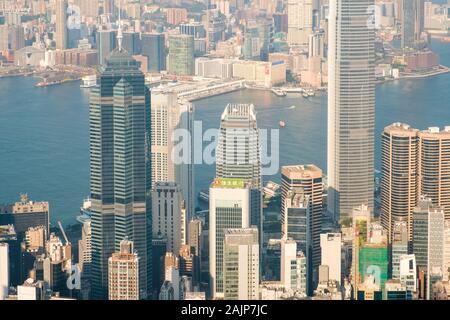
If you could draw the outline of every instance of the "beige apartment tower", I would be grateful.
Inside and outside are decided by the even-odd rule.
[[[139,300],[139,259],[137,254],[134,250],[133,242],[125,239],[120,242],[120,251],[112,254],[108,261],[108,266],[109,300]]]
[[[398,222],[406,222],[408,231],[408,240],[412,241],[412,210],[417,206],[419,194],[418,181],[418,149],[419,143],[418,134],[418,130],[410,127],[409,125],[401,123],[394,123],[384,129],[382,135],[381,158],[381,220],[382,226],[388,231],[388,235],[390,242],[393,236],[394,225]]]
[[[56,49],[63,50],[68,48],[68,37],[67,22],[67,18],[68,0],[56,0],[55,6],[56,18],[56,31],[55,35]]]

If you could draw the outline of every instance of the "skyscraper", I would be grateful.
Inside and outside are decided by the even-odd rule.
[[[139,297],[145,299],[151,291],[151,243],[150,192],[151,188],[150,141],[150,93],[145,85],[144,76],[139,70],[139,64],[121,48],[121,37],[119,37],[119,47],[112,52],[101,71],[97,86],[91,90],[90,105],[90,156],[92,215],[92,286],[93,298],[104,299],[108,296],[108,258],[115,252],[119,251],[121,241],[126,237],[132,241],[139,257]]]
[[[402,48],[413,48],[415,44],[415,34],[416,26],[415,28],[416,16],[416,12],[417,0],[402,0],[401,8],[402,8],[401,43]]]
[[[171,91],[167,92],[154,89],[152,92],[152,101],[151,120],[152,124],[151,141],[152,177],[152,186],[159,182],[177,182],[182,191],[183,196],[188,215],[187,223],[194,212],[195,201],[194,194],[194,166],[193,137],[194,109],[193,104],[186,101],[179,101],[176,93]]]
[[[178,254],[182,244],[182,221],[181,216],[182,212],[183,198],[181,190],[178,184],[174,182],[159,182],[155,184],[152,193],[152,204],[153,208],[152,213],[152,232],[153,238],[164,237],[167,241],[167,251],[168,251]]]
[[[224,299],[229,300],[258,300],[259,296],[259,253],[258,232],[257,228],[239,229],[225,229],[224,233],[223,258],[223,277]]]
[[[212,184],[210,188],[209,215],[209,264],[210,278],[211,294],[213,298],[224,298],[223,269],[223,262],[225,229],[236,228],[250,228],[250,191],[249,187],[245,185],[245,181],[241,179],[235,179],[217,178]]]
[[[295,240],[288,238],[283,238],[281,241],[280,273],[281,279],[281,284],[284,286],[285,290],[292,290],[298,294],[306,296],[309,290],[309,285],[307,280],[309,276],[307,265],[307,258],[303,251],[298,250],[297,242]]]
[[[446,126],[442,131],[437,127],[432,127],[426,130],[418,132],[420,141],[419,149],[420,169],[419,173],[420,189],[420,194],[425,195],[430,198],[435,206],[442,207],[445,211],[445,216],[446,220],[450,220],[450,126]]]
[[[150,33],[142,33],[141,36],[141,54],[148,58],[148,70],[151,72],[159,72],[166,69],[166,60],[165,43],[165,39],[164,34]]]
[[[313,31],[313,0],[288,0],[287,4],[288,22],[288,41],[289,45],[307,45],[309,36]]]
[[[112,255],[108,260],[108,268],[109,300],[139,300],[139,259],[138,255],[134,250],[133,242],[125,239],[120,242],[120,251],[112,254]]]
[[[243,179],[249,185],[251,201],[250,214],[251,218],[250,225],[258,227],[260,238],[260,246],[262,243],[262,226],[263,222],[262,211],[262,202],[261,149],[259,131],[257,124],[255,108],[253,104],[228,104],[221,116],[220,129],[216,154],[216,178]]]
[[[418,150],[419,142],[417,134],[418,130],[410,127],[409,125],[400,123],[394,123],[384,129],[382,136],[381,159],[382,157],[381,170],[381,222],[383,226],[388,232],[389,241],[392,242],[394,223],[403,221],[407,223],[407,228],[408,240],[412,239],[412,210],[417,204],[419,191],[418,184]]]
[[[68,35],[67,20],[68,0],[56,0],[56,5],[55,9],[56,13],[56,34],[55,32],[56,49],[63,50],[68,48]]]
[[[116,48],[116,42],[117,32],[113,30],[99,30],[96,34],[96,44],[98,52],[98,56],[99,64],[103,66],[106,62],[107,57],[109,56],[112,51]]]
[[[392,279],[396,280],[400,280],[400,265],[401,257],[408,254],[408,248],[409,244],[408,239],[408,225],[406,221],[398,221],[400,222],[395,222],[393,228],[393,232],[391,244],[391,275]]]
[[[369,7],[374,5],[374,0],[330,0],[329,9],[328,94],[328,210],[338,220],[351,214],[353,208],[365,203],[372,211],[374,194],[374,137],[375,115],[375,51],[374,47],[375,33],[369,22],[371,17]]]
[[[194,74],[194,37],[190,35],[181,35],[170,35],[168,40],[169,44],[169,61],[168,72],[175,75],[180,76],[188,76]]]
[[[285,207],[289,197],[289,192],[302,193],[304,197],[308,197],[306,205],[308,207],[307,216],[309,235],[310,244],[312,251],[310,255],[305,249],[302,249],[312,264],[315,280],[317,277],[317,269],[320,264],[320,236],[322,224],[323,206],[323,174],[321,169],[314,165],[296,165],[292,166],[284,166],[281,170],[282,179],[281,190],[281,219],[282,223],[289,223],[285,216],[289,209]],[[294,205],[293,208],[299,208]],[[301,189],[300,192],[295,190]]]

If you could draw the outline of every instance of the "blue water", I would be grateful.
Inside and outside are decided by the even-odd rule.
[[[65,224],[74,222],[83,198],[89,194],[89,152],[88,91],[79,88],[78,82],[45,88],[34,88],[35,78],[10,78],[0,80],[0,204],[18,200],[19,193],[26,192],[33,200],[46,200],[50,202],[52,222],[60,220]],[[258,126],[262,128],[278,128],[280,119],[286,121],[286,127],[280,131],[280,165],[314,163],[326,171],[326,96],[319,96],[306,100],[295,94],[280,98],[269,92],[257,91],[240,91],[202,100],[196,102],[196,120],[203,120],[203,130],[219,126],[220,115],[227,103],[254,103],[257,109]],[[450,73],[422,80],[403,80],[379,85],[377,90],[376,129],[376,167],[379,167],[379,136],[384,127],[394,122],[401,121],[421,129],[433,126],[450,125]],[[196,191],[208,187],[215,174],[214,166],[198,165],[196,169]],[[434,41],[433,49],[439,53],[443,64],[450,66],[450,45]],[[279,180],[279,175],[263,178]]]

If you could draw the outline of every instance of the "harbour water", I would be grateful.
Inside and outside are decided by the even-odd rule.
[[[49,200],[51,207],[51,219],[53,223],[59,220],[64,224],[74,223],[83,199],[89,194],[89,122],[88,89],[81,89],[78,82],[43,88],[35,88],[36,78],[0,78],[0,204],[16,201],[21,193],[27,193],[32,200]],[[196,101],[196,120],[202,120],[203,129],[218,128],[222,111],[227,103],[253,103],[256,107],[259,128],[278,128],[281,120],[287,124],[280,130],[280,165],[314,163],[326,171],[326,122],[327,112],[326,95],[319,95],[306,99],[299,94],[289,94],[285,97],[278,97],[269,91],[244,90]],[[383,128],[393,122],[404,122],[421,129],[429,127],[450,125],[450,73],[420,80],[402,80],[382,84],[377,87],[376,132],[376,167],[379,168],[379,137]],[[208,187],[215,174],[215,166],[197,165],[196,170],[196,192]],[[441,55],[441,63],[450,67],[450,45],[433,40],[433,49]],[[279,174],[263,179],[279,181]]]

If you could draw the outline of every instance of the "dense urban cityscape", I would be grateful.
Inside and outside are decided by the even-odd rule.
[[[450,64],[450,0],[433,1],[419,0],[0,0],[0,243],[0,300],[450,300]],[[430,102],[418,111],[411,101],[421,101],[425,93]],[[398,100],[380,103],[393,87]],[[43,170],[38,165],[53,157],[60,167],[53,163]],[[41,123],[46,129],[31,130]],[[21,157],[29,159],[24,168]]]

